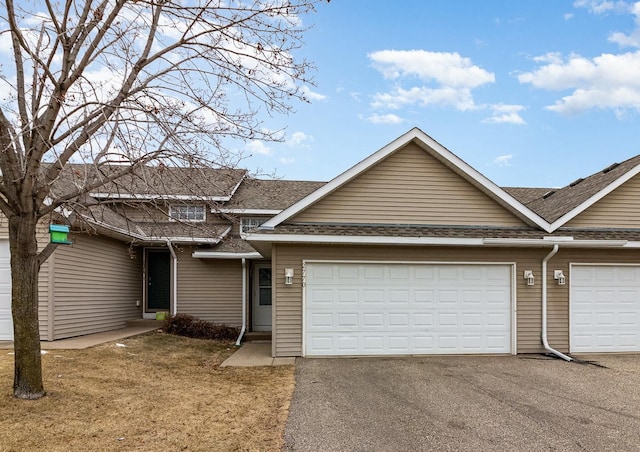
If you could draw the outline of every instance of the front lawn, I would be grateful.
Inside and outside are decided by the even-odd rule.
[[[161,333],[153,333],[82,350],[53,350],[43,356],[44,382],[48,395],[37,401],[16,400],[12,396],[13,360],[12,350],[0,350],[0,451],[43,450],[51,451],[148,450],[265,451],[280,450],[283,432],[294,383],[294,366],[246,368],[219,368],[219,364],[233,352],[233,345],[174,336]]]

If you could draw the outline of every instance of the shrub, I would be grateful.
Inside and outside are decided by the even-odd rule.
[[[164,329],[166,333],[200,339],[231,341],[236,339],[239,334],[239,328],[216,324],[212,322],[197,319],[191,315],[185,314],[178,314],[170,316]]]

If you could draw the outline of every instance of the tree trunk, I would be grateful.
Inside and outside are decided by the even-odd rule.
[[[33,216],[24,215],[9,218],[9,230],[11,261],[12,302],[12,311],[14,330],[15,367],[14,376],[14,396],[23,399],[39,399],[45,395],[42,377],[41,356],[38,313],[38,248],[36,236],[37,219]]]

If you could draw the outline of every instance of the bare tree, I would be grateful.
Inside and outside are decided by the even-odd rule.
[[[260,120],[260,113],[288,113],[294,100],[304,99],[310,63],[294,56],[304,32],[302,18],[313,11],[318,0],[40,0],[26,2],[5,1],[0,11],[0,54],[5,53],[0,71],[0,209],[8,221],[11,261],[15,359],[14,396],[33,400],[44,396],[38,326],[38,271],[56,247],[50,244],[39,251],[36,238],[37,222],[42,218],[82,204],[83,194],[115,181],[142,166],[156,163],[194,166],[206,164],[233,166],[236,155],[230,150],[229,139],[280,140],[281,133],[264,128]],[[74,182],[64,190],[56,189],[56,184],[72,163],[81,163],[91,170],[73,172]]]

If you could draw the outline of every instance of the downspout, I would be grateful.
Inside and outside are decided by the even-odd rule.
[[[558,251],[559,247],[556,243],[551,251],[542,261],[542,333],[541,337],[544,348],[550,353],[566,361],[572,361],[572,358],[554,349],[549,345],[547,335],[547,263]]]
[[[246,327],[246,284],[247,280],[246,275],[246,259],[242,257],[242,325],[240,333],[238,338],[235,344],[236,346],[240,346],[244,333],[245,335]]]
[[[172,284],[173,290],[173,310],[172,314],[175,315],[177,314],[177,306],[178,302],[177,295],[177,257],[175,253],[174,249],[169,238],[166,242],[172,256],[173,270],[172,268],[173,278]]]

